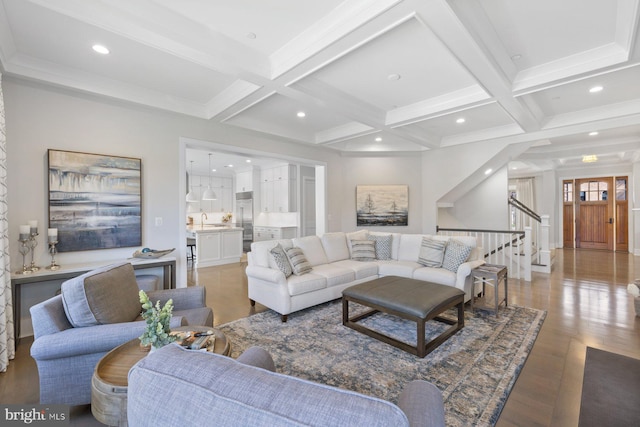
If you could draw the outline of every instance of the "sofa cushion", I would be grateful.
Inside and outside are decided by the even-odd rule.
[[[292,276],[293,272],[292,268],[284,249],[279,243],[270,251],[272,258],[272,260],[276,268],[277,268],[287,277]]]
[[[135,320],[142,310],[138,295],[139,290],[132,265],[128,263],[120,263],[99,268],[64,282],[61,286],[61,291],[64,310],[69,322],[75,327],[83,327],[104,324],[128,322]]]
[[[293,246],[295,247],[284,249],[292,269],[294,275],[301,275],[310,272],[312,269],[312,267],[305,256],[304,252],[300,248]]]
[[[287,285],[289,293],[292,296],[298,295],[326,288],[327,286],[327,280],[325,277],[312,273],[299,276],[291,276],[287,281]]]
[[[337,232],[333,233],[327,233],[322,236],[321,241],[326,255],[329,262],[333,262],[342,260],[349,259],[350,254],[345,233],[343,232]]]
[[[375,246],[375,242],[370,240],[351,240],[351,259],[357,261],[374,261],[376,258]]]
[[[423,267],[423,266],[416,262],[408,261],[378,261],[378,272],[380,276],[396,276],[409,278],[413,278],[413,272],[417,269]]]
[[[400,241],[398,251],[398,261],[408,261],[417,262],[419,257],[420,249],[422,244],[422,240],[424,236],[419,234],[402,234],[400,237]]]
[[[256,266],[271,268],[275,267],[275,265],[271,264],[272,259],[270,251],[277,245],[280,244],[284,249],[289,248],[293,246],[291,239],[283,239],[279,240],[275,240],[254,242],[251,245],[251,251],[252,257],[255,262]]]
[[[318,265],[325,264],[329,262],[323,247],[320,237],[313,235],[315,236],[308,236],[292,239],[293,245],[301,249],[312,267]]]
[[[348,246],[350,253],[350,257],[351,255],[352,249],[351,244],[351,240],[364,240],[368,238],[368,234],[369,234],[368,230],[359,230],[355,232],[346,233],[346,237]]]
[[[332,264],[332,265],[343,268],[349,269],[354,271],[356,280],[372,277],[378,277],[378,264],[375,262],[364,262],[349,260],[343,260]]]
[[[447,243],[446,241],[433,239],[429,237],[423,237],[418,260],[419,263],[427,267],[440,268],[443,262],[445,250]]]
[[[313,273],[326,278],[326,287],[328,288],[334,286],[345,284],[351,282],[355,280],[355,272],[351,269],[339,267],[334,264],[325,264],[313,268]]]
[[[387,260],[391,259],[392,255],[392,247],[393,237],[391,233],[386,234],[376,233],[369,233],[368,239],[375,242],[375,251],[376,259],[381,260]]]
[[[442,267],[453,272],[457,272],[459,266],[464,263],[468,259],[472,249],[472,247],[465,245],[461,242],[455,239],[450,239],[446,247],[445,254]]]
[[[421,280],[425,281],[444,285],[455,286],[457,277],[456,273],[443,268],[422,267],[417,269],[413,271],[413,279]]]

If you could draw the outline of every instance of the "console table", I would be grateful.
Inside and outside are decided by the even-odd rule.
[[[17,344],[19,339],[21,315],[21,285],[26,284],[43,282],[57,280],[64,280],[76,277],[97,268],[110,264],[120,262],[119,260],[114,260],[110,262],[101,262],[66,265],[62,265],[60,269],[54,271],[44,268],[26,275],[20,274],[11,274],[12,293],[14,324],[14,336]],[[163,289],[172,289],[176,287],[176,257],[163,257],[161,258],[151,259],[133,258],[127,259],[132,265],[135,270],[163,267]]]

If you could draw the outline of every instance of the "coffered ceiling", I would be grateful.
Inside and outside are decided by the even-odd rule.
[[[640,148],[640,47],[638,43],[639,0],[279,0],[261,1],[239,0],[0,0],[0,63],[4,73],[248,129],[303,144],[318,145],[344,152],[417,152],[492,139],[536,143],[517,160],[525,167],[534,169],[559,168],[579,164],[583,154],[597,154],[602,162],[614,164],[637,161]],[[102,56],[91,49],[96,43],[107,47],[111,53]]]

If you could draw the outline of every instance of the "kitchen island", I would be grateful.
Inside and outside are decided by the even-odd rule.
[[[196,253],[194,266],[197,268],[240,262],[243,251],[242,242],[242,235],[243,229],[240,227],[230,226],[208,225],[199,225],[187,226],[187,238],[196,238]]]

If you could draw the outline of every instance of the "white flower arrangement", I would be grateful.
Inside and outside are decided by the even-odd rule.
[[[629,284],[627,288],[628,293],[635,297],[636,298],[640,297],[640,289],[636,284],[632,283],[633,284]]]

